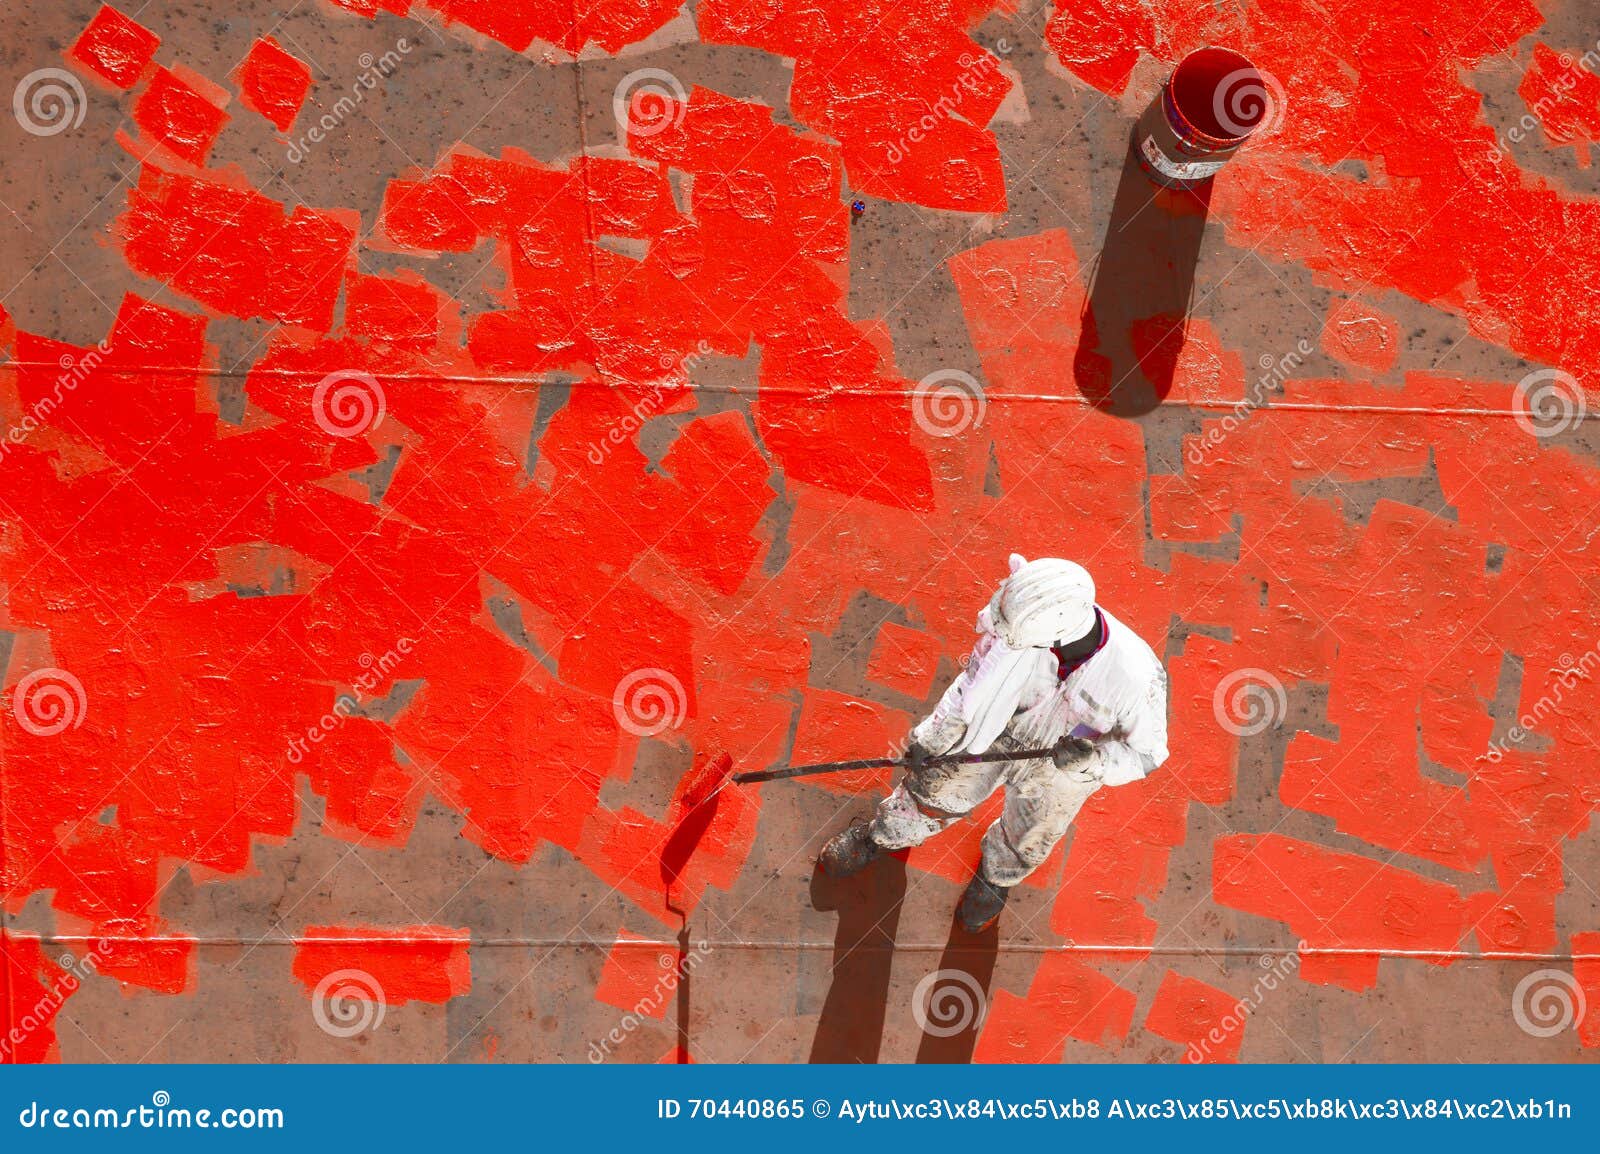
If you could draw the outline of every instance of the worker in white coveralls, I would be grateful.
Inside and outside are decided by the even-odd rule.
[[[1008,575],[976,621],[979,637],[965,670],[950,686],[932,713],[912,730],[906,775],[868,822],[859,822],[833,838],[822,852],[821,865],[832,877],[853,875],[887,852],[917,845],[961,819],[1003,785],[1007,791],[1003,812],[982,838],[982,863],[960,902],[960,918],[976,934],[999,918],[1010,890],[1044,862],[1090,795],[1102,786],[1118,786],[1142,779],[1167,759],[1167,677],[1155,653],[1132,630],[1095,604],[1095,585],[1085,568],[1055,557],[1028,561],[1013,553]],[[938,755],[1054,748],[1050,758],[970,764],[928,765]]]

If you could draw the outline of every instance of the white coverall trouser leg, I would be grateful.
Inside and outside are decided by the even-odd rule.
[[[1058,768],[1048,758],[1018,762],[1000,762],[933,767],[903,781],[879,805],[870,825],[871,838],[885,849],[896,850],[918,845],[962,818],[1002,786],[1007,790],[1002,815],[988,829],[983,837],[980,873],[992,885],[1008,887],[1018,884],[1048,857],[1099,782]],[[951,816],[940,818],[924,813],[918,806],[918,801]]]

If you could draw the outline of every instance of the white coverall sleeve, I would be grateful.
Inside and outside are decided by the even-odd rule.
[[[976,643],[965,667],[949,686],[932,712],[911,731],[911,739],[934,756],[947,752],[961,740],[967,728],[962,707],[963,698],[988,648],[997,642],[993,635],[983,634]]]
[[[1117,786],[1140,780],[1162,764],[1168,758],[1167,735],[1167,675],[1159,666],[1136,705],[1121,718],[1115,735],[1095,747],[1096,766],[1102,785]]]

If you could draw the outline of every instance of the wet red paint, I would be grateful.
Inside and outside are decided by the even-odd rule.
[[[201,89],[199,78],[165,68],[158,68],[133,107],[133,118],[147,140],[162,146],[181,159],[197,165],[202,164],[228,118],[228,114]]]
[[[372,1000],[395,1007],[412,1001],[440,1004],[471,991],[471,969],[468,951],[469,933],[465,930],[425,925],[421,926],[307,926],[303,937],[296,940],[292,972],[308,994],[315,994],[319,984],[342,973],[360,974]]]
[[[1555,145],[1571,145],[1582,168],[1588,168],[1591,160],[1590,145],[1600,140],[1600,78],[1571,54],[1558,52],[1545,44],[1534,44],[1531,62],[1517,90],[1528,107],[1528,115],[1537,121],[1545,139]]]
[[[673,1002],[673,994],[678,982],[678,960],[675,947],[651,944],[650,940],[623,931],[608,954],[594,995],[598,1000],[629,1013],[664,1019]]]
[[[311,85],[311,71],[307,64],[287,51],[271,35],[256,41],[236,71],[235,78],[241,92],[242,104],[267,118],[281,131],[287,131],[301,108]]]
[[[1386,950],[1438,965],[1472,950],[1555,950],[1565,841],[1583,832],[1599,796],[1587,731],[1600,691],[1567,671],[1591,647],[1600,477],[1591,461],[1500,420],[1450,416],[1511,405],[1511,385],[1415,371],[1392,383],[1400,325],[1362,296],[1395,292],[1460,315],[1476,335],[1586,377],[1600,350],[1593,297],[1595,209],[1500,159],[1464,73],[1537,27],[1525,2],[1486,13],[1432,1],[1399,26],[1374,2],[1325,12],[1276,3],[1253,17],[1178,4],[1062,6],[1047,34],[1063,65],[1089,85],[1121,95],[1209,40],[1238,46],[1285,84],[1291,116],[1229,163],[1211,205],[1229,240],[1351,295],[1305,326],[1356,380],[1292,379],[1272,409],[1231,415],[1258,372],[1200,316],[1178,342],[1164,317],[1130,333],[1142,359],[1174,375],[1167,403],[1208,404],[1173,471],[1150,473],[1142,428],[1081,404],[1070,378],[1089,262],[1059,229],[977,245],[948,261],[987,392],[981,437],[935,438],[919,430],[884,327],[850,316],[846,187],[935,209],[1000,211],[1006,195],[989,121],[1009,86],[968,35],[992,4],[791,8],[709,0],[697,13],[701,37],[796,59],[792,131],[757,104],[696,88],[666,131],[558,165],[461,148],[385,187],[377,243],[410,258],[479,251],[506,275],[496,307],[467,310],[410,270],[371,276],[356,269],[361,205],[288,208],[234,172],[201,167],[228,120],[215,91],[151,63],[157,40],[103,9],[68,59],[131,94],[141,171],[115,232],[128,266],[187,304],[123,300],[103,350],[72,347],[1,321],[0,405],[9,428],[52,403],[0,468],[9,693],[32,671],[70,669],[89,703],[83,725],[43,739],[0,710],[8,789],[34,803],[8,816],[0,877],[8,910],[47,890],[60,929],[116,937],[103,971],[163,993],[193,988],[194,944],[161,917],[161,893],[183,863],[217,885],[250,871],[253,844],[297,829],[299,773],[321,799],[329,837],[403,847],[429,793],[461,818],[465,839],[512,864],[555,844],[668,929],[702,897],[737,880],[756,839],[762,791],[726,789],[681,860],[665,849],[691,817],[681,788],[662,814],[603,804],[602,783],[631,777],[644,740],[619,722],[612,692],[633,671],[656,669],[682,685],[683,716],[652,738],[697,763],[725,748],[748,770],[778,761],[796,714],[795,759],[872,756],[903,740],[915,713],[814,683],[815,648],[861,591],[905,608],[913,627],[883,626],[865,665],[869,682],[917,699],[972,643],[972,620],[1013,549],[1035,556],[1092,538],[1101,600],[1159,647],[1175,616],[1194,629],[1171,659],[1173,759],[1151,780],[1093,798],[1067,851],[1038,873],[1054,934],[1118,953],[1047,955],[1025,986],[996,990],[977,1058],[1053,1061],[1067,1039],[1116,1048],[1139,1009],[1123,978],[1168,931],[1155,912],[1175,849],[1234,795],[1241,739],[1218,722],[1213,695],[1236,670],[1262,670],[1292,694],[1326,691],[1316,731],[1292,734],[1276,800],[1334,830],[1340,849],[1277,833],[1222,835],[1210,852],[1215,907],[1305,953],[1296,980],[1369,989]],[[438,1001],[467,989],[467,942],[459,930],[352,926],[307,930],[294,969],[306,988],[344,964],[381,974],[395,998]],[[575,24],[540,9],[442,1],[428,8],[515,48],[534,38],[613,50],[660,28],[678,8],[600,4]],[[242,425],[222,423],[210,385],[215,328],[241,318],[283,322],[251,357]],[[384,389],[385,420],[350,437],[317,422],[311,397],[327,374],[356,370]],[[1221,989],[1171,974],[1144,1022],[1181,1045],[1216,1021]],[[1490,754],[1492,701],[1507,652],[1523,666],[1519,715],[1562,686],[1534,741]],[[352,715],[288,756],[379,654],[395,652],[365,700],[412,680],[423,686],[390,722]],[[1343,484],[1434,475],[1450,515],[1310,487],[1325,474]],[[909,868],[964,883],[991,804],[977,819],[908,855]],[[696,415],[695,366],[750,353],[735,410]],[[31,938],[6,936],[11,1011],[50,988],[51,964]],[[239,75],[242,100],[284,127],[293,113],[271,76]],[[670,414],[680,425],[652,468],[628,424]],[[1582,107],[1558,100],[1542,114],[1554,141],[1592,138]],[[573,381],[524,466],[547,373]],[[627,1000],[641,976],[618,947],[599,996]],[[1239,561],[1181,551],[1154,562],[1148,537],[1175,546],[1238,542]],[[400,462],[380,502],[355,478],[394,449]],[[515,605],[529,645],[510,640],[484,607],[490,597]],[[943,94],[961,113],[900,144]],[[816,783],[844,795],[881,789],[886,773]],[[781,573],[769,514],[780,492],[789,512]],[[407,10],[404,0],[340,0],[360,17]],[[289,565],[298,580],[273,596],[240,597]],[[1548,92],[1550,61],[1536,52],[1523,97]],[[928,559],[959,531],[963,558],[928,571]],[[30,1040],[25,1061],[55,1055],[47,1025]],[[639,259],[599,245],[601,235],[644,242]],[[668,169],[693,175],[686,207],[676,203]],[[1569,241],[1549,260],[1521,236]]]
[[[103,5],[68,52],[69,59],[83,66],[100,79],[121,89],[134,87],[151,62],[160,43],[159,37],[130,17],[109,5]]]
[[[1145,1029],[1184,1047],[1183,1061],[1193,1063],[1223,1063],[1236,1061],[1243,1041],[1245,1015],[1236,996],[1214,986],[1169,970],[1164,976],[1145,1020]]]

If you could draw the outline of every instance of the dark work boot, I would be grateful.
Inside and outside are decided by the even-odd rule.
[[[959,915],[964,927],[969,933],[978,934],[990,927],[998,918],[1006,903],[1011,887],[994,886],[980,875],[974,876],[963,894],[959,909]]]
[[[858,822],[833,837],[827,844],[819,857],[819,863],[825,873],[834,878],[845,878],[856,874],[887,852],[871,838],[868,823]]]

